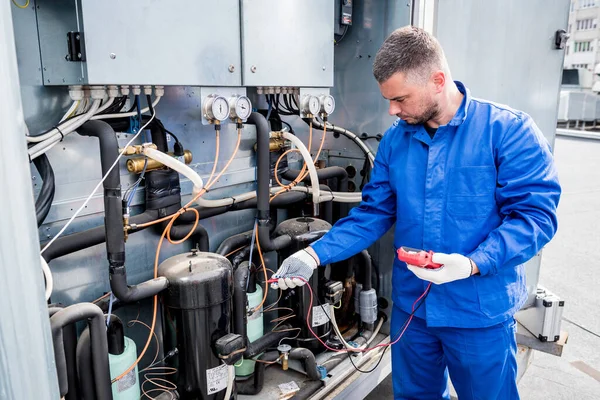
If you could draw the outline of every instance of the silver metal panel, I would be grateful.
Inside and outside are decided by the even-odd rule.
[[[577,121],[583,120],[586,95],[584,92],[568,92],[567,111],[567,120]]]
[[[567,28],[570,0],[534,0],[526,1],[516,0],[494,1],[462,0],[438,0],[436,28],[434,32],[445,51],[454,79],[463,81],[474,96],[506,104],[529,113],[553,146],[560,85],[562,77],[564,50],[555,50],[553,46],[555,31]]]
[[[567,28],[570,0],[533,0],[525,2],[518,0],[493,1],[463,0],[445,0],[437,2],[435,34],[444,49],[454,79],[464,82],[474,96],[506,104],[526,112],[532,117],[553,147],[554,143],[560,87],[563,66],[564,50],[556,50],[553,45],[555,31]],[[537,287],[541,257],[535,257],[526,264],[529,291]],[[531,291],[525,307],[531,306],[533,297]]]
[[[35,0],[37,16],[43,79],[45,85],[64,85],[85,83],[86,77],[83,62],[69,62],[65,58],[68,53],[67,33],[71,31],[77,31],[81,29],[78,19],[76,4],[75,0]]]
[[[37,33],[37,22],[34,2],[29,7],[22,9],[14,7],[14,11],[12,15],[17,53],[17,59],[19,70],[19,79],[21,86],[26,85],[42,85],[41,63],[39,45]]]
[[[243,86],[264,86],[327,87],[334,86],[333,61],[334,0],[305,0],[301,1],[285,0],[281,1],[263,0],[241,0],[242,25]]]
[[[82,0],[81,4],[86,46],[87,65],[90,84],[139,84],[241,86],[241,68],[239,14],[239,0],[182,0],[177,2],[149,0],[130,2],[115,0],[96,1]]]
[[[3,221],[0,227],[0,292],[3,296],[0,314],[0,399],[56,399],[60,397],[54,360],[54,355],[47,308],[44,296],[44,286],[40,263],[39,248],[35,227],[33,194],[29,181],[29,166],[24,135],[25,129],[19,89],[19,78],[11,12],[21,11],[8,2],[1,2],[0,7],[0,90],[3,97],[0,118],[3,122],[2,143],[0,147],[0,186],[10,189],[10,195],[0,197],[0,208],[4,210]]]

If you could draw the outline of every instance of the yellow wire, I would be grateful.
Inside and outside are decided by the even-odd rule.
[[[29,6],[30,2],[30,0],[27,0],[25,4],[23,5],[18,4],[15,0],[12,0],[12,3],[17,7],[21,9],[25,9]]]

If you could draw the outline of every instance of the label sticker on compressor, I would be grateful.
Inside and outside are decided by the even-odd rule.
[[[219,392],[227,387],[228,373],[227,364],[223,364],[219,366],[211,369],[206,370],[207,382],[207,391],[209,395]]]
[[[319,305],[313,307],[312,314],[312,327],[317,327],[325,324],[329,321],[329,317],[331,312],[331,308],[329,304],[324,304],[323,306]]]

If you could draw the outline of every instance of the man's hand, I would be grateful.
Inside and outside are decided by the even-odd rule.
[[[315,252],[309,247],[295,253],[284,260],[281,266],[271,278],[278,279],[278,283],[272,283],[271,287],[275,289],[280,288],[284,290],[298,286],[302,286],[312,275],[314,270],[318,267],[319,261]]]
[[[436,284],[441,284],[450,282],[461,279],[465,279],[479,271],[477,267],[471,259],[459,254],[454,254],[434,253],[432,260],[435,263],[442,264],[441,268],[433,269],[427,269],[411,265],[407,265],[408,269],[414,273],[418,277],[423,280],[429,281]]]

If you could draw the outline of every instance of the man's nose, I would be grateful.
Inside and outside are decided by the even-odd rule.
[[[391,116],[395,116],[401,113],[401,108],[394,102],[390,102],[389,108],[388,111]]]

